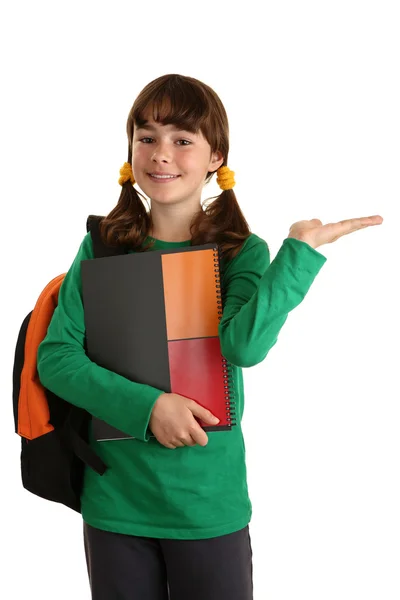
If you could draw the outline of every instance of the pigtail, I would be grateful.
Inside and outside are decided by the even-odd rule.
[[[100,224],[100,234],[104,244],[115,247],[121,245],[137,251],[144,251],[150,248],[155,242],[151,242],[144,246],[143,244],[150,231],[152,224],[151,214],[147,210],[142,198],[146,203],[146,199],[134,188],[134,180],[130,165],[131,157],[131,151],[129,147],[128,157],[128,161],[120,171],[122,175],[124,167],[128,173],[124,182],[122,177],[119,181],[122,187],[120,196],[117,204],[107,216],[103,218]]]
[[[228,189],[222,191],[217,197],[211,198],[212,202],[204,209],[195,216],[190,229],[192,238],[191,241],[192,245],[205,244],[203,243],[216,242],[219,244],[222,256],[229,260],[235,257],[240,250],[242,245],[251,233],[249,226],[242,212],[238,203],[233,189]]]

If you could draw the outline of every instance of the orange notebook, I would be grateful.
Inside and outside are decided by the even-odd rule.
[[[218,246],[214,244],[128,254],[81,261],[83,299],[85,315],[87,353],[94,362],[133,381],[153,386],[166,392],[173,392],[192,399],[208,409],[221,420],[215,427],[199,422],[206,431],[230,430],[235,423],[235,405],[230,365],[221,354],[218,326],[223,312],[220,276],[220,258]],[[131,437],[104,422],[93,418],[93,433],[96,440],[122,439]]]

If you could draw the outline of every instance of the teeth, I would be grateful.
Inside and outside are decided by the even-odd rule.
[[[174,178],[178,176],[161,175],[163,176],[151,174],[152,177],[163,179],[163,178],[165,179],[170,178]]]

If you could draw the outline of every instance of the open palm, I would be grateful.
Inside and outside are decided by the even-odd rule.
[[[376,225],[380,225],[384,219],[379,215],[373,216],[349,219],[340,221],[336,223],[330,223],[323,225],[319,219],[305,220],[294,223],[290,228],[288,237],[295,238],[305,242],[315,248],[322,245],[336,241],[338,238],[363,228]]]

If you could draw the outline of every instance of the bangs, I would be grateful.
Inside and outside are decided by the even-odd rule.
[[[195,133],[204,130],[210,113],[210,107],[202,89],[194,84],[177,76],[170,78],[166,81],[158,81],[156,85],[147,89],[137,101],[132,114],[133,122],[136,127],[142,127],[151,118],[157,123],[164,125],[172,125],[180,129]]]

